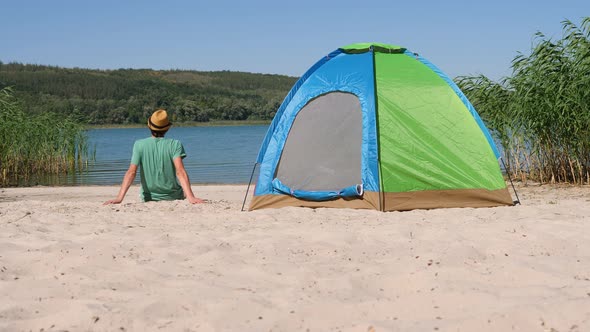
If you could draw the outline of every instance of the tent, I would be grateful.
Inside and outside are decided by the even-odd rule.
[[[276,113],[261,146],[256,163],[261,167],[249,210],[287,206],[362,208],[385,211],[455,207],[487,207],[513,204],[499,165],[499,152],[490,134],[474,108],[452,80],[426,59],[402,47],[375,43],[360,43],[339,48],[318,61],[296,82]]]

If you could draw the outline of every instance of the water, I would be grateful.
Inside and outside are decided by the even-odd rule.
[[[261,143],[268,128],[265,124],[253,126],[178,127],[174,127],[167,133],[166,137],[177,139],[183,143],[187,156],[183,161],[192,184],[231,184],[248,183]],[[151,132],[146,128],[134,128],[116,129],[95,129],[88,132],[90,149],[96,149],[95,160],[91,160],[87,171],[77,174],[71,174],[51,177],[42,180],[39,184],[50,185],[107,185],[120,184],[126,171],[129,167],[134,140],[149,137]],[[134,182],[139,183],[139,171]]]

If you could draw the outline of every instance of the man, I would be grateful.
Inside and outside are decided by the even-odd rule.
[[[134,144],[132,157],[130,165],[125,175],[117,198],[105,202],[104,205],[121,203],[135,178],[138,167],[140,168],[141,187],[140,196],[143,201],[175,200],[187,198],[191,204],[205,203],[202,199],[195,197],[191,188],[190,182],[182,160],[186,155],[183,145],[177,140],[163,137],[171,126],[166,110],[156,110],[148,120],[148,127],[153,135],[148,138],[137,140]]]

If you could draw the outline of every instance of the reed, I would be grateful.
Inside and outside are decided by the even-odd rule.
[[[470,100],[503,148],[503,157],[506,162],[508,171],[524,182],[531,180],[543,183],[557,183],[590,184],[590,16],[583,19],[579,26],[568,20],[562,21],[563,33],[561,39],[554,41],[539,32],[535,35],[533,48],[530,55],[519,54],[512,60],[512,75],[496,83],[483,75],[457,78],[457,83]]]
[[[46,113],[35,116],[25,114],[10,88],[0,89],[0,185],[30,184],[29,181],[34,177],[49,174],[62,174],[82,170],[86,164],[88,153],[87,137],[83,127],[77,120],[70,117],[64,118],[53,113]]]

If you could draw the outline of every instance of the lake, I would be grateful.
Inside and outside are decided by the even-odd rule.
[[[248,183],[260,146],[269,125],[254,125],[250,126],[175,127],[167,133],[166,137],[177,139],[183,143],[187,156],[184,160],[184,164],[192,184],[239,184]],[[47,185],[107,185],[120,184],[126,171],[129,167],[134,140],[151,136],[148,128],[117,128],[115,129],[94,129],[88,131],[90,149],[95,151],[95,159],[90,161],[88,170],[77,174],[54,176],[44,179],[38,184]],[[139,184],[139,171],[134,182]]]

